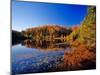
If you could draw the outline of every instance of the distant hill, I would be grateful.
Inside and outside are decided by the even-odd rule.
[[[29,28],[24,31],[21,32],[23,33],[25,37],[31,38],[35,40],[39,40],[48,39],[52,39],[53,40],[55,38],[60,37],[58,38],[62,37],[65,37],[71,33],[72,32],[71,28],[67,28],[62,26],[54,25],[43,25],[43,26],[31,28]]]
[[[25,39],[24,35],[20,32],[13,30],[12,31],[12,44],[15,44],[15,41],[17,43],[24,39]]]

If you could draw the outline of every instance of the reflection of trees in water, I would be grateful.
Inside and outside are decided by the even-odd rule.
[[[16,41],[12,41],[12,46],[19,44],[23,41],[20,40],[14,40]]]
[[[25,40],[22,42],[22,46],[23,45],[29,48],[37,48],[41,50],[56,50],[67,49],[65,48],[69,45],[68,44],[63,42],[62,40],[48,41],[40,41],[42,40],[38,41],[29,40]]]

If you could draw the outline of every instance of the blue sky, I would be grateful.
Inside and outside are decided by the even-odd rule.
[[[61,4],[55,4],[47,3],[31,2],[19,2],[13,1],[12,4],[12,29],[15,30],[21,31],[26,29],[27,28],[39,26],[47,24],[55,24],[64,26],[68,27],[66,26],[71,26],[75,25],[80,24],[86,15],[87,13],[87,6],[83,5],[77,5]]]

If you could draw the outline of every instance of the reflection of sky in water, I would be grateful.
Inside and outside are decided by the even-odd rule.
[[[19,43],[19,45],[13,46],[12,49],[12,71],[15,73],[30,73],[34,72],[32,73],[37,72],[46,72],[51,70],[49,69],[53,69],[57,66],[56,65],[62,62],[62,57],[64,53],[64,51],[63,50],[55,51],[41,51],[37,49],[33,48],[26,48],[25,46],[21,46]]]

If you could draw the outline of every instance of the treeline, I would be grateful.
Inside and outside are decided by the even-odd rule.
[[[74,45],[75,45],[79,43],[83,43],[90,47],[95,46],[96,42],[96,7],[92,6],[90,7],[88,7],[87,11],[87,15],[86,16],[82,22],[80,26],[81,27],[79,27],[68,36],[67,37],[67,41],[68,41]]]
[[[12,43],[13,45],[19,43],[21,43],[19,42],[23,40],[27,38],[25,37],[24,36],[21,32],[20,32],[13,30],[12,31]]]
[[[23,31],[21,32],[25,35],[24,36],[33,40],[39,41],[40,40],[44,40],[49,41],[47,40],[52,41],[56,39],[61,39],[59,40],[64,39],[66,39],[66,36],[70,34],[72,31],[72,29],[71,28],[67,28],[62,26],[54,25],[43,25],[45,26],[36,27],[27,29],[26,31]]]

